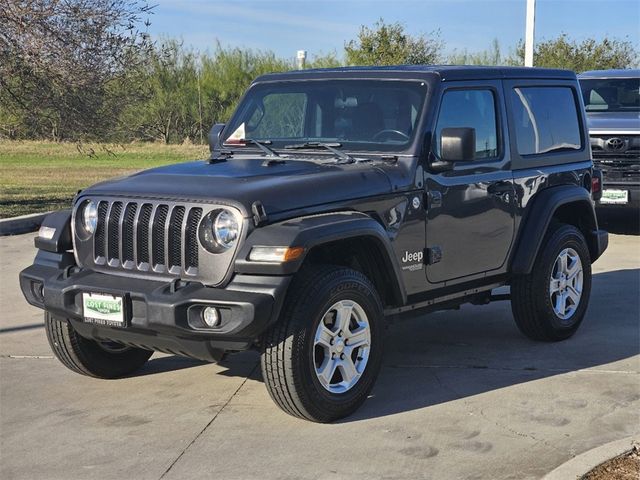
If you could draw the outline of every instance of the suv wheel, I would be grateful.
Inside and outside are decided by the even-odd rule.
[[[329,266],[309,267],[298,276],[291,288],[278,323],[265,335],[261,359],[262,374],[271,397],[280,408],[294,416],[319,422],[328,422],[350,415],[364,402],[372,388],[380,369],[382,354],[383,307],[375,288],[365,276],[351,269]]]
[[[583,235],[575,226],[563,224],[557,224],[552,226],[546,236],[531,273],[528,275],[518,276],[513,279],[511,290],[511,300],[512,310],[517,324],[522,333],[534,340],[555,341],[567,339],[575,333],[584,318],[589,301],[591,285],[591,264],[589,251]]]
[[[53,352],[59,361],[74,372],[99,378],[116,378],[126,376],[143,366],[153,353],[152,351],[126,346],[113,342],[100,342],[84,338],[77,333],[68,321],[59,319],[45,311],[45,327],[48,341]]]

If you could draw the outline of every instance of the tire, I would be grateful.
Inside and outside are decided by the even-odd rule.
[[[380,369],[383,350],[383,327],[384,317],[382,304],[375,288],[365,275],[351,269],[333,266],[313,266],[300,271],[289,291],[279,321],[264,335],[261,358],[262,375],[268,391],[275,403],[288,414],[312,421],[326,423],[348,416],[364,402],[372,388]],[[343,332],[340,325],[348,325]]]
[[[590,254],[583,234],[575,226],[564,224],[552,224],[544,239],[543,243],[530,274],[517,276],[513,279],[511,289],[511,307],[517,325],[521,332],[531,339],[542,341],[560,341],[571,337],[577,330],[582,322],[588,306],[591,288],[591,265]],[[580,267],[582,272],[580,276],[576,273]],[[565,294],[564,300],[558,297]],[[580,261],[578,265],[576,258]]]
[[[137,348],[118,345],[104,344],[80,336],[73,328],[70,322],[56,318],[48,312],[45,312],[45,328],[48,341],[54,354],[61,363],[74,372],[89,376],[108,379],[123,377],[137,370],[144,365],[154,352]]]

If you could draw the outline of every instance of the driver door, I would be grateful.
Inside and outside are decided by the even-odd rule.
[[[427,281],[432,284],[451,284],[472,280],[474,276],[484,276],[489,272],[499,273],[505,266],[514,235],[516,198],[512,175],[506,128],[506,119],[501,80],[476,82],[453,82],[446,87],[442,95],[432,143],[431,159],[439,161],[441,134],[444,128],[475,128],[475,157],[470,161],[452,163],[447,169],[427,174],[425,184],[428,198],[426,230],[427,252],[430,258],[426,269]]]

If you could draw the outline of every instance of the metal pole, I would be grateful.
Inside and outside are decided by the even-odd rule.
[[[535,0],[527,0],[526,15],[526,23],[525,46],[525,67],[533,67],[534,42],[535,30]]]
[[[303,50],[298,50],[297,53],[297,65],[300,70],[304,69],[306,61],[307,51]]]

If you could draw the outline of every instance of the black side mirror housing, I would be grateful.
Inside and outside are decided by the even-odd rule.
[[[440,160],[447,162],[470,162],[475,160],[476,142],[476,134],[474,128],[461,127],[463,128],[446,128],[442,129],[440,139]]]
[[[220,136],[225,126],[223,122],[214,124],[209,133],[208,137],[210,152],[212,152],[220,147]]]

